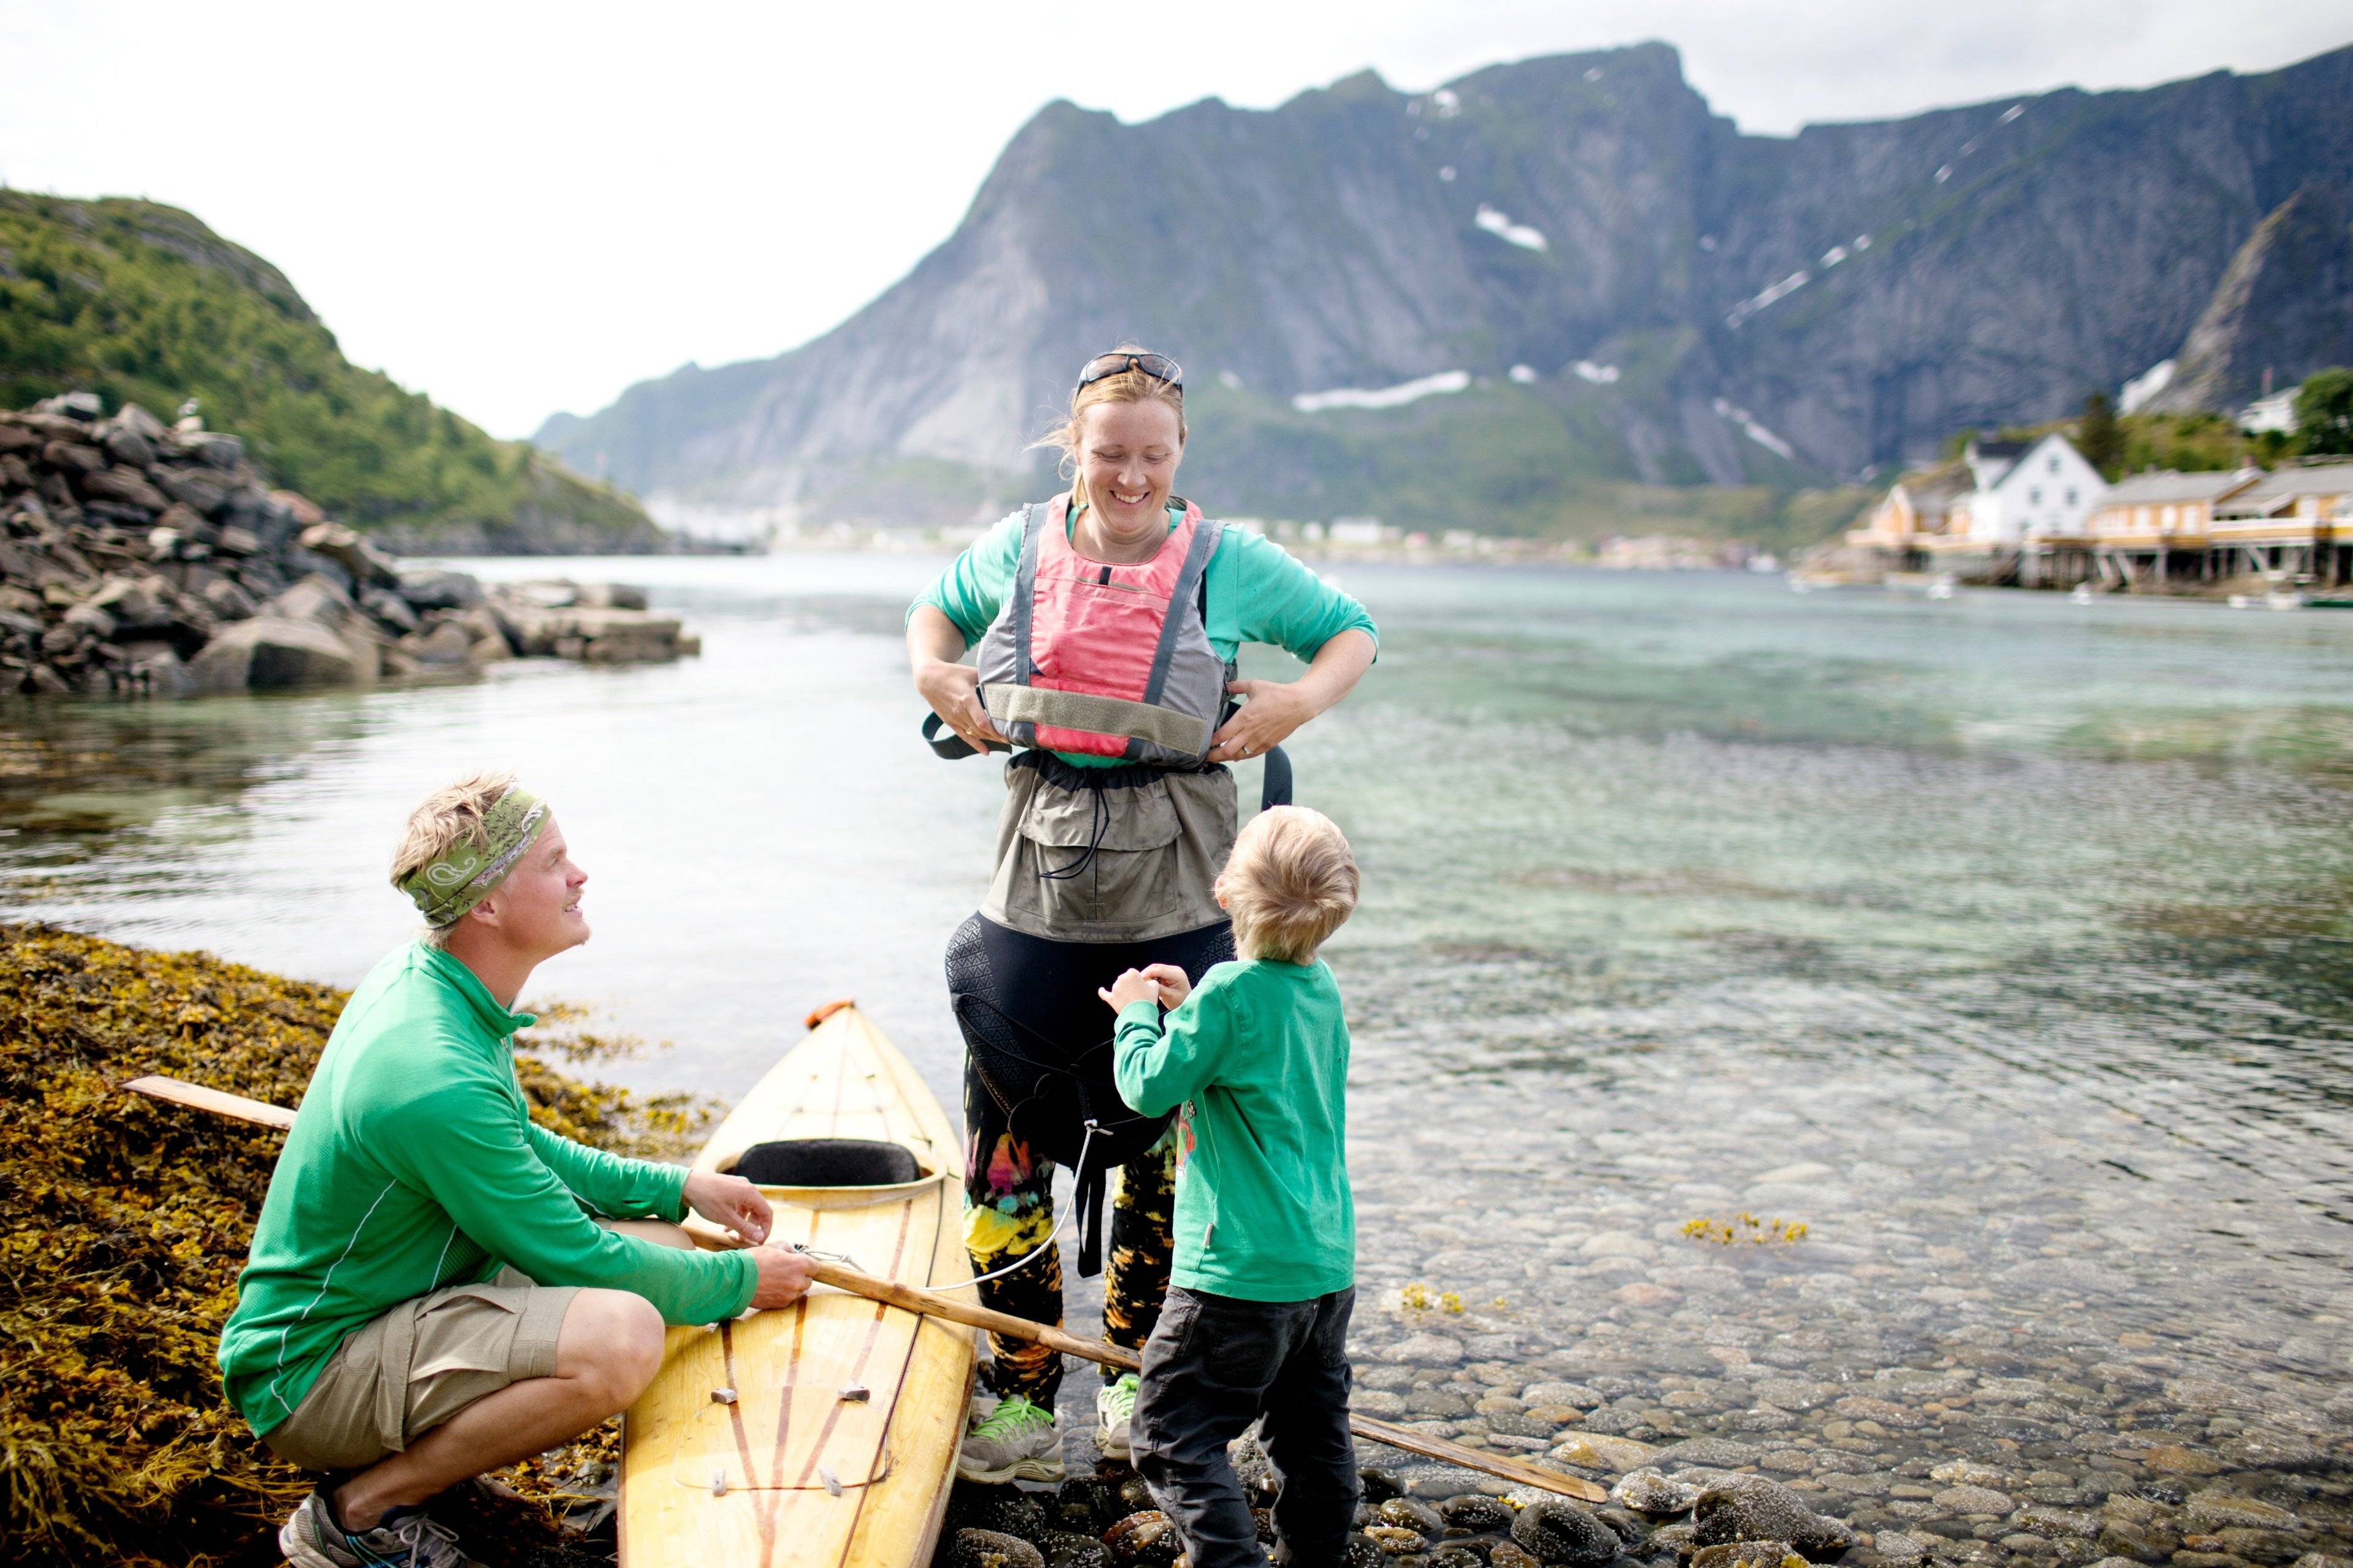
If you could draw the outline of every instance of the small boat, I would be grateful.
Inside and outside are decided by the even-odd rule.
[[[628,1568],[920,1568],[934,1553],[968,1408],[977,1354],[974,1331],[823,1287],[793,1307],[711,1326],[670,1329],[661,1372],[626,1415],[619,1487],[619,1561]],[[961,1237],[961,1144],[956,1131],[912,1066],[856,1006],[841,1002],[810,1016],[810,1033],[778,1061],[718,1127],[695,1163],[698,1169],[737,1171],[758,1183],[775,1208],[774,1241],[803,1244],[860,1270],[931,1291],[950,1290],[972,1278]]]
[[[2091,584],[2086,582],[2077,584],[2071,593],[2070,597],[2073,602],[2080,604],[2089,604],[2094,602],[2094,595]]]

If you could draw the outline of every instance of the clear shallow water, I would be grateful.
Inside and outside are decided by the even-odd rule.
[[[2353,1420],[2353,618],[1980,593],[1946,603],[1860,592],[1805,595],[1746,577],[1355,567],[1342,574],[1384,625],[1384,657],[1355,700],[1293,741],[1302,798],[1341,820],[1366,865],[1366,904],[1330,952],[1356,1020],[1352,1161],[1360,1201],[1366,1399],[1503,1447],[1535,1443],[1493,1399],[1564,1379],[1590,1397],[1574,1431],[1740,1444],[1683,1457],[1760,1466],[1866,1530],[1930,1531],[1940,1549],[2084,1559],[2131,1494],[2164,1531],[2255,1561],[2348,1545],[2345,1463]],[[939,763],[920,747],[897,635],[902,605],[936,562],[866,556],[578,563],[577,574],[642,579],[705,636],[703,658],[647,670],[514,666],[458,689],[169,705],[8,709],[0,718],[0,901],[10,912],[348,984],[411,924],[381,878],[399,816],[421,792],[474,763],[510,763],[550,797],[587,868],[595,942],[547,967],[536,986],[670,1048],[608,1069],[633,1083],[732,1097],[759,1074],[817,1001],[856,994],[955,1103],[957,1051],[938,975],[941,946],[983,890],[998,786],[993,766]],[[2072,1510],[2072,1524],[1970,1518],[1935,1500],[1953,1462],[1990,1466],[2013,1505]],[[1797,1247],[1704,1247],[1680,1226],[1746,1210],[1810,1226]],[[2288,1522],[2228,1523],[2215,1489],[2285,1510]],[[1464,1308],[1399,1306],[1411,1283]]]

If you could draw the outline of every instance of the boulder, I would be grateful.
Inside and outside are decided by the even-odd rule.
[[[423,624],[416,611],[402,596],[384,588],[371,587],[364,590],[358,596],[358,603],[381,624],[397,635],[405,636],[421,631]]]
[[[405,639],[398,645],[402,651],[426,666],[448,666],[470,661],[477,640],[465,626],[454,621],[443,621],[423,634]],[[504,646],[501,639],[498,645],[503,654]]]
[[[484,595],[480,582],[469,574],[435,568],[403,567],[396,592],[409,605],[418,611],[467,609],[482,605]]]
[[[125,466],[118,466],[83,475],[80,483],[84,493],[92,498],[141,508],[152,513],[161,513],[172,504],[171,499],[149,482],[138,469]]]
[[[374,679],[375,666],[372,646],[364,661],[333,632],[314,621],[269,614],[237,622],[226,628],[192,660],[187,670],[195,689],[206,691],[257,690],[361,684]]]
[[[402,578],[396,563],[347,526],[328,522],[321,522],[304,527],[298,539],[302,548],[335,562],[349,573],[354,584],[396,589]]]
[[[258,613],[258,607],[238,583],[221,576],[206,584],[201,592],[203,599],[220,619],[231,621],[245,619]]]
[[[358,613],[355,605],[335,583],[322,574],[310,574],[264,605],[265,615],[310,621],[338,631],[351,623]]]

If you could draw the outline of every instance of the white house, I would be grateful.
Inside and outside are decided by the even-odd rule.
[[[1947,532],[1978,549],[2017,545],[2030,537],[2078,536],[2084,534],[2090,514],[2107,495],[2108,485],[2063,436],[2053,432],[2031,443],[1972,440],[1964,454],[1976,487],[1954,501]]]

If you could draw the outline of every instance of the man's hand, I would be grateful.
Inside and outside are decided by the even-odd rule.
[[[752,1248],[750,1254],[757,1267],[757,1284],[750,1306],[762,1310],[774,1310],[792,1305],[807,1294],[813,1279],[814,1260],[807,1256],[784,1248],[761,1246]]]
[[[737,1176],[699,1170],[689,1176],[684,1188],[684,1199],[696,1213],[734,1233],[745,1243],[756,1246],[766,1239],[774,1218],[770,1204],[752,1183]]]
[[[1182,969],[1171,964],[1155,963],[1140,970],[1131,969],[1123,973],[1110,988],[1099,988],[1098,995],[1116,1012],[1138,1001],[1151,1001],[1166,1009],[1179,1005],[1189,993],[1190,982]]]

